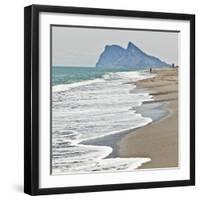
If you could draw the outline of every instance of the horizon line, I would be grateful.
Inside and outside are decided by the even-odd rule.
[[[52,65],[52,67],[82,67],[93,68],[97,66],[90,66],[92,65],[88,66],[74,65]]]

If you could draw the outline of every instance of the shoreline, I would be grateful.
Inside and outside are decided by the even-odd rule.
[[[142,127],[134,128],[133,130],[129,130],[117,133],[117,134],[108,135],[106,136],[93,139],[81,142],[80,144],[88,145],[101,146],[107,146],[111,147],[113,151],[104,159],[111,158],[116,158],[121,157],[119,151],[120,147],[120,143],[125,137],[126,136],[134,132],[139,129],[143,128],[144,126]],[[165,107],[160,103],[152,103],[145,106],[139,107],[134,109],[141,114],[151,118],[154,120],[150,124],[160,120],[167,116],[168,114],[168,113]],[[159,113],[156,115],[152,115],[152,113],[156,113],[155,112]]]
[[[143,127],[137,129],[127,134],[118,142],[119,150],[119,157],[125,158],[134,157],[146,157],[151,158],[151,161],[143,164],[143,165],[137,169],[165,168],[170,167],[178,167],[178,69],[165,68],[163,69],[153,69],[153,73],[158,74],[155,77],[135,82],[137,88],[143,88],[147,89],[152,96],[154,100],[148,102],[144,102],[143,106],[145,106],[157,103],[161,103],[168,112],[166,115],[157,120],[153,120],[153,122]],[[141,114],[145,117],[145,113]]]
[[[108,146],[112,148],[113,149],[112,153],[107,156],[106,158],[115,158],[120,157],[119,152],[119,144],[120,142],[124,137],[137,130],[143,128],[143,127],[144,126],[140,127],[117,133],[118,134],[113,134],[97,138],[81,142],[80,144],[88,145],[101,146]],[[155,102],[154,100],[150,102],[152,103],[145,103],[143,102],[142,106],[137,107],[133,107],[133,108],[136,112],[141,114],[143,116],[151,118],[153,121],[154,122],[158,121],[168,115],[168,112],[162,102]],[[142,87],[138,87],[137,82],[139,82],[137,81],[135,82],[130,82],[137,86],[133,91],[135,93],[146,93],[146,92],[150,93],[149,89],[147,88]]]

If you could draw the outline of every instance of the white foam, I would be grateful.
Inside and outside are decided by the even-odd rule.
[[[103,77],[105,80],[112,79],[117,79],[121,78],[130,79],[132,81],[137,81],[153,77],[155,76],[155,74],[151,74],[146,72],[130,71],[128,72],[118,72],[105,74]]]
[[[153,97],[146,93],[135,93],[131,92],[135,87],[135,85],[129,83],[154,76],[152,74],[135,72],[119,72],[115,73],[109,73],[103,76],[103,79],[98,79],[63,85],[53,86],[52,105],[52,124],[53,136],[52,140],[53,144],[53,174],[78,172],[101,171],[113,171],[134,169],[146,162],[150,161],[150,158],[110,158],[106,158],[112,151],[112,147],[102,146],[92,146],[79,144],[80,142],[107,136],[108,135],[116,134],[143,126],[151,122],[152,119],[143,117],[142,115],[133,110],[133,107],[141,106],[143,101],[151,101]]]
[[[77,82],[69,84],[62,84],[51,87],[53,88],[53,92],[60,92],[68,90],[73,88],[82,86],[91,84],[105,81],[102,79],[93,79],[95,80],[90,80]]]
[[[105,158],[112,152],[112,148],[105,146],[99,146],[83,145],[79,145],[63,148],[61,144],[59,148],[59,149],[54,156],[53,162],[54,174],[64,174],[94,172],[111,172],[128,170],[132,170],[136,169],[144,163],[148,162],[152,159],[148,158]]]

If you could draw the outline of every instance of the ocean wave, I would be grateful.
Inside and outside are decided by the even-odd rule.
[[[154,76],[148,73],[134,72],[110,72],[97,79],[62,85],[53,86],[52,105],[52,151],[53,155],[52,160],[53,174],[80,172],[109,171],[121,171],[134,169],[146,162],[150,161],[150,158],[105,158],[112,152],[112,148],[107,146],[92,146],[80,144],[81,142],[127,131],[144,126],[152,122],[151,118],[144,117],[133,109],[136,107],[141,106],[144,101],[152,101],[152,96],[145,92],[138,93],[133,91],[135,86],[132,82],[147,78]]]
[[[53,88],[53,92],[60,92],[68,90],[74,88],[87,85],[97,83],[105,81],[103,79],[99,79],[98,77],[98,79],[83,81],[73,83],[67,84],[62,84],[56,85],[51,88]]]
[[[79,87],[96,83],[100,83],[105,81],[108,80],[119,80],[119,79],[123,80],[123,79],[127,81],[127,79],[130,81],[137,81],[153,77],[156,75],[147,73],[144,72],[133,71],[129,72],[113,72],[107,73],[103,75],[102,74],[102,78],[98,78],[90,80],[76,82],[72,83],[62,84],[56,85],[51,88],[53,88],[53,92],[60,92],[68,90],[74,88]]]
[[[102,146],[82,145],[81,144],[74,146],[70,146],[66,148],[64,148],[60,147],[58,151],[53,154],[54,157],[53,162],[54,175],[57,174],[87,173],[88,172],[112,172],[128,170],[132,170],[136,169],[144,163],[148,162],[152,159],[148,158],[139,158],[141,157],[135,158],[105,158],[112,152],[112,148],[107,146]]]
[[[128,72],[114,72],[108,73],[104,75],[103,74],[103,78],[106,80],[115,79],[126,79],[130,80],[134,82],[135,81],[137,81],[153,77],[156,75],[148,73],[147,72],[135,71],[130,71]]]

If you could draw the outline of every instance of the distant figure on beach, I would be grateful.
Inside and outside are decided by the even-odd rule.
[[[152,73],[152,68],[150,68],[150,73]]]
[[[175,68],[175,64],[172,64],[172,68]]]

